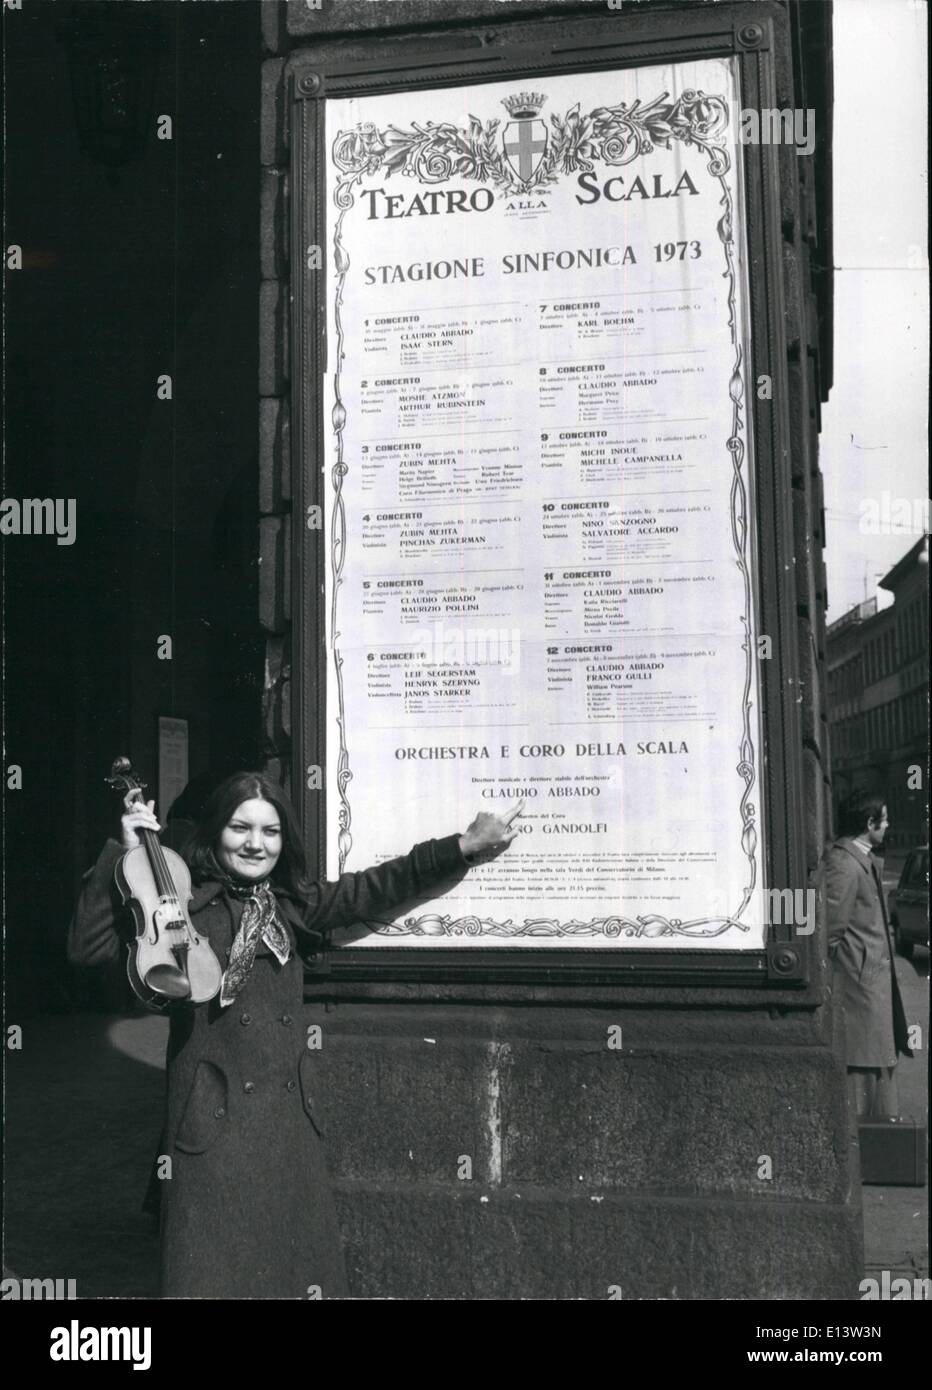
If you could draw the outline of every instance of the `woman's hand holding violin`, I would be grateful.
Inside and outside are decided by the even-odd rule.
[[[522,811],[525,802],[522,798],[515,807],[501,815],[480,811],[459,840],[460,849],[468,863],[472,865],[487,862],[496,858],[506,850],[519,831],[513,823]]]
[[[123,847],[128,850],[139,846],[141,842],[137,832],[141,829],[147,829],[158,833],[161,827],[154,813],[154,799],[147,803],[140,799],[134,799],[134,792],[129,792],[124,799],[125,810],[121,820],[121,839]]]

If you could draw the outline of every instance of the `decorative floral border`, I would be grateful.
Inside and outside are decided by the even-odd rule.
[[[643,107],[639,99],[612,107],[599,107],[583,115],[578,103],[563,116],[551,115],[546,151],[530,176],[523,180],[498,148],[499,120],[481,121],[473,115],[464,129],[450,123],[414,122],[407,131],[390,125],[381,131],[369,121],[336,135],[332,150],[332,161],[344,176],[335,193],[336,206],[344,210],[353,203],[352,185],[382,171],[387,179],[398,171],[424,185],[443,183],[454,177],[491,183],[506,196],[516,196],[556,183],[561,173],[593,172],[595,160],[611,166],[624,166],[659,145],[670,150],[673,140],[700,148],[719,166],[709,172],[727,174],[730,159],[720,137],[728,127],[729,109],[724,98],[689,89],[671,103],[666,92]]]
[[[732,918],[701,918],[689,921],[653,914],[632,918],[617,916],[592,918],[585,922],[574,920],[563,922],[556,918],[535,918],[516,924],[510,920],[502,922],[469,914],[458,918],[437,914],[426,914],[400,923],[365,922],[381,936],[458,937],[490,937],[511,939],[520,937],[565,938],[570,945],[575,940],[594,937],[617,938],[655,938],[663,936],[714,937],[733,926],[747,932],[748,926]]]
[[[733,928],[750,930],[741,920],[756,887],[757,822],[751,795],[755,780],[755,751],[751,723],[754,665],[748,500],[745,476],[743,349],[737,319],[733,196],[726,179],[732,164],[724,139],[730,123],[727,98],[687,89],[675,101],[665,92],[644,106],[639,100],[581,113],[578,103],[563,116],[551,115],[547,148],[529,178],[522,180],[498,149],[499,119],[482,122],[472,115],[465,129],[449,123],[413,122],[408,130],[365,122],[336,135],[330,155],[341,176],[333,195],[339,213],[334,228],[336,364],[332,421],[337,447],[331,475],[334,497],[330,539],[332,588],[330,628],[338,702],[339,753],[337,767],[339,868],[341,873],[352,844],[352,815],[346,787],[352,776],[347,746],[338,601],[346,555],[346,521],[342,487],[349,466],[344,461],[345,408],[340,391],[345,338],[341,314],[343,292],[350,261],[341,237],[344,217],[355,204],[355,189],[364,179],[383,171],[386,179],[398,172],[423,184],[439,184],[453,177],[490,183],[511,197],[547,187],[564,174],[593,171],[596,161],[618,168],[659,147],[671,150],[674,141],[700,149],[706,157],[708,174],[720,184],[722,215],[716,227],[724,254],[730,334],[735,356],[729,382],[733,424],[726,446],[732,461],[731,526],[737,563],[744,584],[745,608],[742,618],[746,659],[742,706],[743,725],[736,770],[745,785],[740,800],[742,850],[747,860],[749,877],[738,910],[729,917],[702,917],[689,921],[652,914],[632,918],[613,916],[563,922],[555,918],[530,918],[519,924],[471,915],[456,918],[432,913],[398,923],[366,923],[382,937],[457,938],[604,938],[715,937]]]

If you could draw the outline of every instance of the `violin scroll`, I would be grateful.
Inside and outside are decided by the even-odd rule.
[[[147,784],[139,780],[132,768],[131,761],[128,757],[119,756],[112,763],[110,775],[103,780],[114,789],[127,792],[144,790]]]

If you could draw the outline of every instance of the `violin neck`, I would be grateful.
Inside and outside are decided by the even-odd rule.
[[[153,830],[141,828],[137,832],[146,851],[155,882],[161,896],[176,896],[176,891],[174,883],[158,834]]]

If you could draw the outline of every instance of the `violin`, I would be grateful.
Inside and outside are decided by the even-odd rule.
[[[221,987],[222,968],[208,941],[194,930],[187,907],[192,894],[189,868],[179,854],[163,846],[156,831],[140,827],[137,831],[141,844],[126,851],[115,868],[115,879],[123,901],[133,914],[136,930],[135,940],[129,944],[127,973],[134,992],[146,1006],[163,1011],[176,999],[198,1004],[211,1000]],[[145,785],[135,776],[129,758],[119,757],[113,763],[110,776],[105,779],[109,786],[130,794],[132,802],[142,800]]]

